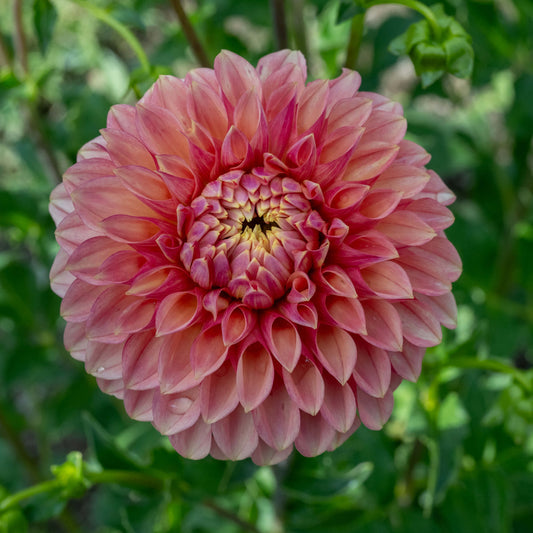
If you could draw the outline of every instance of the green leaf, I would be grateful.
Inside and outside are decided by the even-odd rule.
[[[33,20],[38,40],[40,50],[43,55],[45,54],[51,40],[57,18],[57,11],[51,0],[34,0],[33,7]]]
[[[104,468],[112,469],[135,470],[143,469],[141,463],[131,454],[126,450],[121,449],[116,443],[114,439],[89,413],[85,412],[83,416],[87,439],[98,463]]]
[[[448,72],[460,78],[466,78],[470,76],[473,70],[474,54],[472,47],[468,41],[463,37],[452,37],[444,42],[444,48],[446,53],[447,69]]]
[[[21,511],[17,509],[11,510],[4,513],[0,516],[0,533],[28,533],[28,525],[27,521]]]
[[[338,10],[336,22],[338,24],[345,22],[353,18],[354,16],[365,13],[366,9],[360,5],[352,1],[343,0],[340,4]]]

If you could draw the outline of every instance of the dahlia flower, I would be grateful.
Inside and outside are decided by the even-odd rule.
[[[52,193],[50,211],[57,224],[56,235],[60,248],[50,273],[53,290],[62,298],[61,313],[66,322],[64,345],[96,379],[101,390],[122,399],[129,417],[151,422],[181,455],[198,460],[206,456],[235,460],[251,457],[257,464],[273,464],[286,458],[294,448],[307,457],[338,447],[362,424],[373,430],[381,428],[391,414],[394,390],[403,379],[417,380],[425,349],[441,342],[441,326],[455,327],[456,307],[450,288],[461,272],[460,257],[442,232],[454,219],[446,207],[455,197],[439,177],[425,166],[431,157],[418,145],[405,139],[406,123],[401,106],[378,94],[359,91],[360,75],[347,69],[337,79],[306,82],[306,63],[301,53],[285,50],[263,57],[255,68],[241,57],[225,50],[216,58],[213,69],[194,69],[183,79],[162,75],[136,105],[113,105],[101,135],[81,148],[78,159]]]

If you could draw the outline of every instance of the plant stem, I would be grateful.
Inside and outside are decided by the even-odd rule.
[[[461,368],[480,369],[507,374],[511,375],[526,391],[531,392],[531,385],[520,370],[502,361],[494,359],[479,359],[472,357],[465,357],[461,358],[452,358],[443,366],[450,367]]]
[[[132,32],[123,24],[114,18],[105,10],[96,6],[91,3],[84,0],[71,0],[88,11],[97,18],[115,30],[129,45],[137,57],[143,70],[147,73],[151,73],[151,66],[147,56],[138,40]]]
[[[86,478],[91,482],[95,484],[102,483],[133,484],[141,487],[152,488],[158,490],[163,490],[165,483],[163,479],[150,474],[146,474],[141,472],[114,470],[104,470],[101,472],[87,473]]]
[[[14,30],[14,39],[15,55],[25,75],[28,73],[27,48],[25,33],[24,31],[22,17],[22,0],[14,0],[13,8]]]
[[[270,5],[272,16],[274,31],[276,48],[279,50],[284,49],[288,47],[288,39],[284,5],[284,0],[270,0]]]
[[[304,13],[305,4],[304,0],[292,0],[292,7],[291,14],[292,26],[296,48],[300,50],[309,62],[308,46]]]
[[[243,520],[239,517],[233,513],[225,509],[214,502],[210,500],[202,501],[202,505],[213,510],[219,515],[233,522],[238,525],[242,529],[240,530],[249,531],[253,533],[261,533],[253,524]]]
[[[441,29],[433,11],[426,5],[416,0],[397,0],[393,1],[387,0],[372,0],[368,2],[364,2],[363,7],[368,9],[369,8],[377,5],[392,4],[402,5],[418,12],[426,19],[433,33],[434,36],[438,41],[441,37]]]
[[[206,52],[186,14],[181,4],[181,0],[171,0],[171,3],[175,11],[185,35],[199,64],[203,67],[210,67],[211,63]]]
[[[7,497],[0,502],[0,514],[14,507],[24,500],[43,493],[55,491],[61,487],[62,483],[58,479],[53,479],[32,486]]]
[[[345,63],[345,67],[354,70],[356,69],[360,47],[364,31],[364,26],[365,12],[353,16],[351,24]]]

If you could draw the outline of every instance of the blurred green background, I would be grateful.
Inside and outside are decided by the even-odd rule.
[[[0,515],[0,532],[95,532],[99,533],[234,532],[415,532],[419,533],[530,532],[533,521],[533,58],[532,0],[445,0],[443,8],[471,33],[476,60],[471,81],[447,76],[423,90],[408,58],[398,58],[387,51],[390,42],[421,16],[398,6],[373,7],[367,13],[364,37],[357,66],[363,77],[362,89],[380,92],[403,103],[409,125],[408,137],[424,146],[433,156],[430,165],[459,196],[452,208],[457,220],[447,233],[464,261],[464,272],[454,289],[459,308],[459,328],[446,334],[442,345],[428,352],[418,384],[404,382],[395,394],[395,409],[390,421],[380,433],[361,428],[338,450],[310,460],[296,454],[283,466],[258,468],[250,462],[226,463],[208,459],[197,462],[181,459],[149,424],[129,421],[120,402],[101,393],[80,362],[73,361],[63,348],[59,300],[49,289],[48,272],[57,248],[47,208],[49,193],[75,159],[77,150],[104,127],[108,108],[115,103],[134,103],[160,72],[181,76],[198,65],[169,0],[95,0],[92,10],[68,0],[1,0],[0,13],[0,499],[53,477],[49,466],[63,463],[70,451],[79,450],[91,471],[121,470],[121,483],[99,483],[89,490],[51,491],[23,501],[21,507]],[[211,61],[221,48],[229,49],[254,62],[277,47],[270,8],[279,1],[193,0],[182,3]],[[351,21],[336,23],[347,2],[319,0],[285,0],[288,45],[306,48],[311,78],[337,76],[344,61]],[[143,68],[121,31],[128,27],[148,55],[151,69]]]

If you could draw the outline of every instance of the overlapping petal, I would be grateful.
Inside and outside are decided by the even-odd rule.
[[[307,457],[336,448],[362,424],[377,431],[388,420],[393,406],[393,392],[403,378],[414,382],[420,373],[425,349],[441,341],[441,326],[454,328],[457,309],[450,291],[462,268],[458,254],[442,232],[454,221],[448,206],[455,196],[435,173],[425,167],[431,157],[420,146],[404,139],[406,125],[401,106],[377,94],[359,92],[360,75],[347,69],[336,79],[307,82],[306,62],[300,53],[286,50],[262,58],[256,68],[232,52],[221,52],[212,69],[194,69],[183,80],[162,75],[136,106],[114,105],[100,136],[86,144],[51,196],[50,207],[60,248],[50,274],[53,290],[62,297],[61,314],[66,321],[65,346],[96,377],[101,390],[122,399],[131,418],[150,421],[182,455],[198,460],[206,456],[235,460],[251,457],[259,465],[283,461],[294,448]]]

